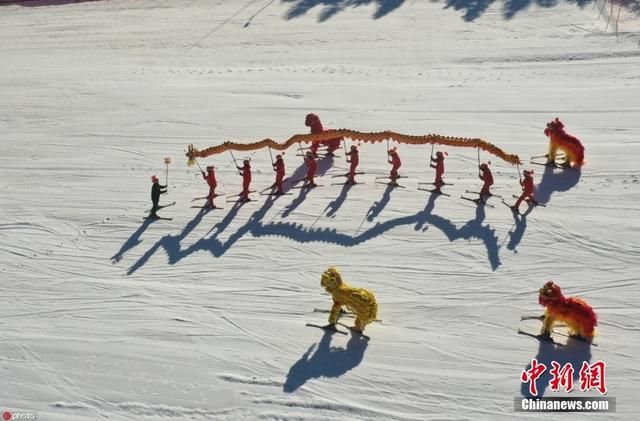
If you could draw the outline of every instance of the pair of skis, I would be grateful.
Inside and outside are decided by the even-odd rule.
[[[398,188],[406,188],[406,186],[398,184],[397,182],[392,181],[388,182],[384,181],[381,180],[390,179],[392,178],[388,176],[381,176],[375,178],[375,183],[379,184],[383,184],[391,187]],[[395,178],[397,179],[404,178],[407,178],[407,176],[399,176]]]
[[[445,196],[449,197],[452,196],[448,193],[445,193],[438,189],[430,189],[422,187],[419,186],[424,185],[435,185],[435,182],[418,182],[418,186],[417,190],[429,192],[433,194],[436,194]],[[448,186],[455,185],[452,183],[445,183],[443,182],[442,186]]]
[[[461,196],[460,198],[466,200],[474,202],[476,205],[489,207],[494,208],[495,206],[491,204],[487,203],[487,201],[482,201],[481,198],[473,198],[462,195]],[[481,197],[481,192],[468,190],[465,190],[465,193],[472,194],[477,194]],[[502,199],[501,195],[494,194],[490,194],[487,196],[487,200],[492,197],[494,197]]]
[[[528,205],[531,206],[539,206],[546,207],[546,204],[545,204],[538,202],[533,202],[529,200],[525,200]],[[511,209],[514,213],[517,212],[519,213],[519,211],[513,207],[503,199],[502,198],[502,203]],[[517,195],[512,195],[513,198],[519,198],[519,196]]]
[[[544,161],[544,162],[537,161],[537,159],[544,158],[548,158],[548,155],[532,156],[530,159],[530,164],[552,167],[560,169],[573,169],[566,160],[566,156],[563,154],[556,154],[556,158],[564,159],[564,161],[560,163]]]
[[[338,328],[329,324],[325,325],[321,325],[312,323],[306,323],[306,326],[318,328],[334,333],[342,334],[347,336],[348,332]],[[337,324],[348,329],[353,333],[358,335],[365,339],[369,340],[371,338],[362,332],[355,329],[351,326],[349,326],[339,321]],[[353,318],[354,317],[353,313],[341,310],[340,317],[344,316]],[[323,309],[315,308],[313,313],[329,313],[329,310]],[[373,321],[376,322],[382,322],[379,318]]]
[[[522,329],[518,329],[517,333],[521,335],[528,336],[536,339],[540,341],[544,341],[549,342],[562,347],[566,346],[566,344],[555,341],[551,335],[536,334],[526,331]],[[553,334],[582,341],[594,346],[598,346],[597,344],[584,338],[580,336],[573,335],[569,335],[565,333],[553,330]],[[541,315],[539,316],[522,316],[520,321],[531,320],[535,320],[544,321],[545,315]]]
[[[143,219],[150,220],[166,220],[170,221],[174,218],[157,216],[157,214],[155,217],[149,216],[143,217]],[[158,210],[168,207],[173,206],[177,203],[175,201],[170,203],[163,205],[158,206]],[[148,212],[152,211],[150,209],[146,211]]]
[[[345,182],[335,183],[331,183],[331,185],[355,185],[364,184],[366,183],[360,182],[351,182],[347,181]],[[351,173],[345,173],[343,174],[333,175],[332,178],[349,177]],[[362,175],[366,173],[362,171],[356,171],[358,172],[354,172],[354,176],[357,175]]]

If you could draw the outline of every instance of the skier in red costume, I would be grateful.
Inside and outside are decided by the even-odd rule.
[[[534,193],[533,170],[523,170],[524,179],[519,181],[522,187],[523,192],[517,200],[515,204],[510,208],[514,211],[518,211],[520,205],[523,200],[527,199],[527,202],[536,205],[538,203],[534,197]]]
[[[335,151],[340,148],[342,138],[335,138],[319,142],[312,142],[310,149],[315,156],[317,156],[317,151],[321,143],[327,147],[327,155],[333,156]],[[309,127],[312,134],[316,134],[323,133],[324,129],[319,117],[313,113],[308,113],[305,119],[305,125]]]
[[[308,168],[307,173],[304,179],[305,182],[304,187],[315,187],[318,185],[314,181],[315,174],[317,169],[317,164],[313,154],[311,151],[307,151],[305,160],[304,161]]]
[[[237,167],[243,179],[243,190],[240,195],[240,201],[250,201],[249,195],[250,191],[249,190],[251,179],[251,168],[249,160],[243,160],[243,167]]]
[[[493,185],[494,181],[491,171],[487,163],[483,163],[479,166],[480,172],[479,177],[484,183],[482,188],[480,192],[480,202],[485,203],[488,198],[492,195],[489,188]]]
[[[349,152],[346,152],[347,160],[350,164],[350,168],[348,178],[346,184],[356,184],[355,179],[355,175],[356,169],[359,164],[359,153],[357,147],[354,145],[352,145]]]
[[[215,190],[217,186],[217,183],[213,166],[207,166],[207,171],[206,175],[202,170],[202,177],[206,180],[209,187],[209,193],[207,197],[207,202],[206,207],[215,208],[213,201],[216,195]]]
[[[395,147],[388,151],[389,156],[388,161],[392,166],[389,177],[391,181],[390,181],[389,185],[398,185],[397,181],[396,181],[399,177],[398,170],[401,165],[401,161],[399,156]]]
[[[276,194],[280,195],[284,194],[283,185],[283,181],[285,173],[285,168],[283,158],[279,153],[276,157],[276,161],[277,162],[273,163],[273,168],[276,173],[276,178],[273,187],[276,187]]]
[[[436,169],[436,175],[434,183],[435,187],[434,192],[437,193],[441,193],[441,187],[445,184],[441,176],[444,174],[444,155],[440,150],[436,154],[436,158],[431,157],[431,162],[430,167]]]

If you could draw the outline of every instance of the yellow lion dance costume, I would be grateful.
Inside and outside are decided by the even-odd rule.
[[[344,282],[339,272],[334,268],[329,268],[321,275],[321,285],[326,291],[332,295],[333,303],[328,320],[330,325],[335,327],[341,314],[342,306],[346,306],[348,310],[356,315],[353,329],[360,332],[364,330],[365,326],[377,318],[377,314],[378,306],[374,294],[366,289],[351,287]]]

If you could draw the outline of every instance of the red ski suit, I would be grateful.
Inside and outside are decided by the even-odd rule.
[[[317,164],[314,157],[312,156],[307,156],[304,161],[308,168],[307,173],[305,179],[309,185],[313,185],[315,184],[314,179],[317,168]]]
[[[527,198],[535,202],[535,198],[533,197],[534,191],[533,177],[531,175],[525,174],[524,179],[520,181],[520,183],[523,189],[523,193],[519,197],[514,205],[517,210],[522,201]]]
[[[282,158],[278,158],[280,159],[277,159],[275,164],[273,164],[276,175],[275,183],[274,183],[278,193],[283,193],[283,181],[285,173],[285,169],[284,162]]]
[[[356,169],[359,164],[359,154],[357,149],[354,149],[349,152],[346,153],[347,156],[349,156],[350,168],[347,182],[355,183],[355,175]]]
[[[390,153],[391,157],[391,161],[392,167],[389,178],[393,181],[395,181],[398,177],[398,169],[399,169],[401,165],[401,161],[398,154],[395,151]]]
[[[249,193],[249,188],[251,180],[251,168],[249,164],[245,164],[241,169],[241,174],[243,178],[243,190],[240,196],[241,199],[248,199]]]
[[[480,179],[484,181],[484,183],[480,193],[481,198],[485,196],[489,196],[491,195],[490,191],[490,187],[492,186],[494,182],[492,174],[489,168],[487,167],[486,169],[482,170],[482,174],[478,176]]]
[[[207,205],[213,207],[213,200],[215,196],[215,190],[217,186],[217,181],[216,179],[214,170],[212,168],[212,170],[208,172],[208,174],[203,173],[202,171],[203,178],[206,180],[209,187],[209,193],[207,197]]]
[[[434,183],[434,184],[437,190],[438,189],[444,184],[442,177],[444,173],[444,156],[438,156],[435,158],[431,158],[431,161],[436,163],[436,165],[431,165],[431,167],[436,169],[436,175]]]

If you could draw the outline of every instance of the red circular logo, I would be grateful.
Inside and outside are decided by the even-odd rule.
[[[4,412],[3,413],[3,419],[7,421],[11,420],[12,416],[12,414],[10,412],[6,411]]]

